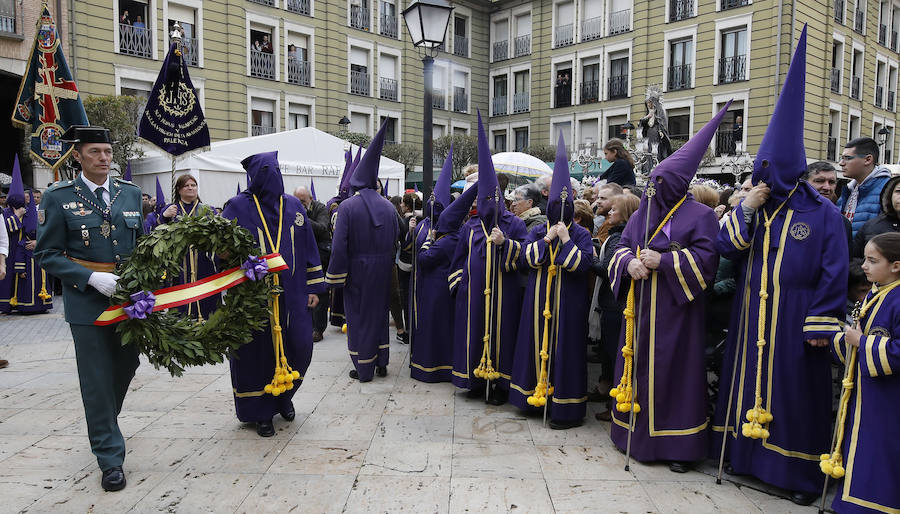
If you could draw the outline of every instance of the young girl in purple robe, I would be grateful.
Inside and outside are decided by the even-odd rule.
[[[896,407],[900,397],[900,377],[893,375],[893,368],[900,368],[900,255],[900,232],[877,235],[865,246],[863,268],[868,280],[874,284],[859,308],[858,323],[833,337],[832,354],[847,367],[837,421],[837,441],[833,453],[822,455],[821,468],[829,476],[841,479],[832,506],[837,513],[900,512],[900,491],[895,484],[900,472],[900,441],[895,432],[900,423],[900,411]]]

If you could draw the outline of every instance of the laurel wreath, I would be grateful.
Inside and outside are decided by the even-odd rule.
[[[157,369],[164,367],[174,376],[182,376],[185,367],[221,363],[241,346],[252,340],[252,332],[265,329],[269,321],[269,297],[282,289],[272,284],[271,273],[264,280],[246,281],[227,290],[222,304],[204,321],[194,320],[173,309],[149,313],[145,319],[128,319],[118,323],[116,330],[121,335],[122,343],[135,345]],[[171,278],[180,276],[185,253],[192,247],[202,253],[210,253],[219,256],[222,270],[239,266],[250,256],[259,256],[260,252],[251,234],[235,222],[207,212],[197,216],[185,216],[171,223],[159,225],[150,233],[140,238],[134,251],[126,263],[120,265],[117,273],[120,277],[116,293],[111,298],[112,306],[127,303],[131,294],[143,291],[150,292],[173,285]]]

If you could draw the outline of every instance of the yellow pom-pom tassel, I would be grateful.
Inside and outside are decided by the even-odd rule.
[[[747,438],[753,437],[752,436],[752,425],[749,423],[743,423],[742,426],[742,435]]]
[[[838,464],[833,467],[831,475],[834,478],[838,479],[842,478],[845,474],[845,470],[842,465]]]
[[[294,386],[292,382],[287,382],[283,387],[283,389],[288,390],[294,389],[293,388]]]
[[[267,394],[272,394],[273,392],[273,388],[272,384],[267,384],[264,388],[264,392]]]
[[[345,334],[347,333],[348,329],[347,325],[348,324],[344,323],[341,328],[341,332]]]
[[[617,398],[617,397],[619,393],[619,389],[617,388],[612,388],[609,392],[609,396],[612,398]]]
[[[833,468],[832,464],[830,460],[824,460],[820,462],[820,468],[823,473],[829,476],[833,475],[832,474]]]
[[[300,379],[300,375],[298,371],[294,370],[291,374],[293,379],[296,380]]]
[[[640,413],[641,409],[639,404],[637,403],[635,403],[634,406],[634,410],[635,414]]]
[[[831,456],[830,454],[826,453],[820,455],[820,461],[822,461],[829,460]]]

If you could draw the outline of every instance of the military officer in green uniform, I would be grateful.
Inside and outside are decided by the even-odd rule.
[[[109,297],[114,293],[118,276],[114,274],[116,265],[128,258],[143,231],[141,190],[131,182],[109,177],[112,160],[112,143],[108,130],[101,127],[74,126],[67,131],[63,139],[74,144],[73,156],[81,165],[82,171],[76,179],[57,182],[44,193],[38,212],[37,242],[35,255],[41,267],[62,281],[66,320],[70,325],[75,346],[77,366],[90,443],[102,473],[101,485],[105,491],[119,491],[127,484],[122,467],[125,454],[124,439],[117,422],[127,389],[139,364],[137,348],[123,345],[113,326],[94,326],[93,322],[109,305]]]

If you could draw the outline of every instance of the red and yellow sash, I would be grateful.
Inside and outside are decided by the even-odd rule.
[[[156,302],[153,308],[153,312],[185,305],[208,297],[233,287],[249,280],[242,268],[238,266],[218,273],[194,282],[161,289],[153,292],[156,298]],[[95,321],[94,325],[103,326],[113,324],[129,318],[124,311],[124,307],[128,306],[131,302],[107,308]],[[282,256],[276,252],[263,257],[267,262],[269,273],[289,269]]]

